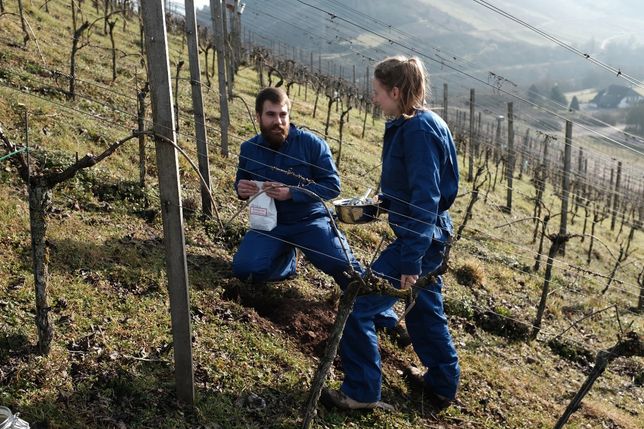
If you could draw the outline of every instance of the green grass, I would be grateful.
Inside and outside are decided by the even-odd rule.
[[[147,196],[152,214],[159,208],[153,143],[148,143],[147,190],[138,193],[138,146],[133,140],[104,162],[55,189],[49,227],[49,296],[55,333],[51,355],[42,358],[32,352],[36,337],[26,189],[7,162],[0,166],[0,386],[0,403],[20,412],[26,420],[52,427],[118,427],[121,422],[132,428],[217,427],[297,427],[319,354],[315,348],[326,334],[315,321],[330,322],[337,291],[330,279],[302,260],[298,279],[270,286],[272,303],[294,303],[286,320],[228,297],[228,292],[244,286],[232,277],[230,261],[247,223],[244,215],[233,222],[222,238],[215,238],[217,227],[206,230],[197,215],[186,220],[186,247],[190,285],[197,404],[193,410],[181,410],[175,402],[172,341],[160,215],[146,219],[142,214]],[[585,378],[584,367],[558,356],[543,342],[511,341],[477,327],[473,308],[490,308],[514,320],[531,323],[540,294],[545,259],[539,274],[524,270],[534,264],[531,221],[494,228],[531,215],[533,188],[527,178],[517,180],[513,212],[510,216],[497,209],[506,202],[504,182],[477,203],[474,216],[453,251],[453,269],[473,261],[481,265],[484,277],[479,288],[458,284],[452,270],[446,277],[445,299],[463,370],[459,402],[435,418],[411,395],[398,372],[404,364],[418,361],[413,352],[398,350],[389,340],[382,339],[384,377],[383,398],[398,407],[395,413],[348,413],[320,410],[319,427],[413,428],[417,427],[550,428]],[[78,99],[71,103],[55,91],[27,93],[26,88],[67,89],[66,81],[48,76],[42,69],[54,68],[66,73],[70,40],[68,3],[52,1],[49,16],[35,4],[25,6],[47,63],[43,65],[33,41],[24,49],[10,45],[21,40],[19,23],[13,16],[0,17],[0,125],[18,143],[23,142],[22,104],[30,110],[30,144],[49,165],[64,166],[88,152],[97,153],[135,128],[135,89],[144,79],[138,59],[138,23],[129,21],[126,32],[117,24],[117,46],[132,55],[119,59],[120,75],[112,85],[108,42],[99,28],[92,36],[92,45],[80,51]],[[613,285],[605,296],[599,294],[605,279],[565,270],[557,263],[543,327],[547,337],[560,333],[573,321],[609,305],[618,304],[621,324],[642,332],[642,318],[627,311],[636,303],[636,265],[625,267],[616,277],[626,283]],[[639,427],[642,387],[633,383],[644,366],[641,358],[616,361],[595,385],[569,427]],[[231,103],[230,159],[219,156],[218,92],[204,90],[213,187],[222,218],[227,220],[241,207],[232,190],[239,145],[254,132],[245,107],[238,99]],[[361,140],[362,116],[352,110],[340,167],[344,196],[358,195],[378,183],[382,121],[368,117],[367,135]],[[619,330],[613,311],[589,318],[565,336],[595,351],[614,344]],[[383,234],[392,237],[384,219],[378,223],[344,228],[356,255],[367,264]],[[320,96],[317,118],[311,118],[313,93],[310,87],[307,102],[294,85],[293,122],[323,131],[327,100]],[[584,264],[588,242],[570,241],[564,260],[594,272],[609,274],[612,262],[602,249],[589,267]],[[178,141],[195,160],[189,84],[180,82],[181,131]],[[252,107],[258,84],[255,70],[242,66],[234,89]],[[199,202],[199,183],[187,161],[180,159],[183,197]],[[617,252],[616,234],[604,223],[598,227],[598,237]],[[171,71],[181,56],[181,36],[170,35]],[[459,197],[452,211],[456,226],[461,222],[469,196]],[[330,136],[337,139],[339,115],[333,111]],[[336,387],[341,381],[340,368],[334,368],[328,383]],[[266,406],[253,408],[252,395],[260,396]],[[87,20],[95,19],[93,8],[83,3]],[[549,185],[546,201],[559,205]],[[569,230],[580,233],[582,222],[576,221]],[[633,245],[642,248],[643,239],[639,232]],[[335,152],[338,144],[331,138],[329,144]]]

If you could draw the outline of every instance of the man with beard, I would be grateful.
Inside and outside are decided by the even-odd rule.
[[[269,87],[260,91],[256,99],[256,116],[262,132],[241,145],[235,187],[239,198],[245,200],[261,191],[254,181],[261,181],[266,194],[275,200],[277,212],[277,226],[270,231],[250,230],[246,233],[233,260],[233,272],[238,279],[255,282],[279,281],[294,276],[296,272],[296,257],[295,248],[299,248],[313,265],[334,278],[343,289],[350,280],[344,273],[350,269],[342,244],[346,250],[351,264],[358,273],[364,272],[351,252],[344,236],[340,240],[333,230],[323,201],[338,197],[340,190],[340,180],[328,146],[323,140],[310,132],[299,129],[289,122],[290,101],[282,89]],[[299,189],[305,189],[318,195],[319,199]]]

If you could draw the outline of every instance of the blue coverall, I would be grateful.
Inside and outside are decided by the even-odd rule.
[[[350,279],[343,274],[348,270],[347,258],[336,235],[333,230],[324,204],[318,199],[304,192],[291,188],[291,199],[284,201],[275,201],[277,212],[277,226],[271,231],[249,230],[244,237],[233,259],[233,273],[240,279],[260,282],[282,280],[294,275],[296,270],[295,247],[300,248],[312,264],[332,277],[344,290]],[[300,186],[327,200],[337,197],[340,192],[340,180],[328,146],[323,140],[311,133],[300,129],[291,124],[286,141],[276,150],[270,148],[261,133],[241,145],[235,187],[241,179],[279,182],[287,185]],[[353,267],[360,275],[363,270],[353,255],[344,236],[341,237]],[[294,174],[287,174],[282,171],[287,171]]]
[[[452,223],[447,210],[453,203],[457,194],[459,174],[455,147],[448,127],[440,117],[429,111],[419,111],[408,120],[402,116],[385,124],[381,185],[383,205],[388,211],[388,221],[396,236],[395,241],[384,250],[372,267],[375,273],[390,281],[394,287],[400,288],[400,274],[424,276],[441,266],[445,244],[452,231]],[[406,325],[415,351],[427,369],[424,379],[427,386],[437,394],[453,400],[459,382],[460,372],[456,351],[449,332],[441,295],[442,278],[420,291],[413,308],[406,317]],[[390,311],[397,299],[387,296],[365,295],[359,297],[347,322],[340,347],[340,353],[345,377],[340,390],[358,402],[373,402],[381,400],[381,363],[374,323],[384,312]]]

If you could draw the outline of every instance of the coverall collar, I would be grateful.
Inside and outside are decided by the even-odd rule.
[[[406,118],[402,115],[398,117],[390,120],[385,123],[385,128],[388,129],[394,127],[400,126],[404,122]]]

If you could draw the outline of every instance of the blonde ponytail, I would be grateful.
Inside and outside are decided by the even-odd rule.
[[[427,75],[423,63],[419,58],[415,57],[408,58],[403,56],[396,56],[387,58],[377,64],[374,73],[374,77],[379,80],[381,84],[391,91],[395,86],[400,90],[399,108],[404,117],[411,117],[418,110],[425,110],[426,84]]]

